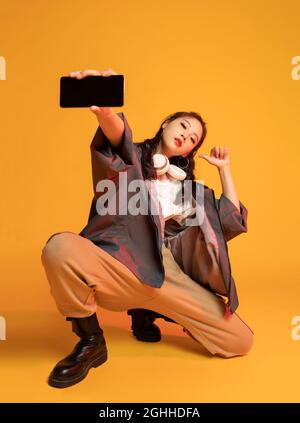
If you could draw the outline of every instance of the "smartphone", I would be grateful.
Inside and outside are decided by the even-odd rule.
[[[120,106],[124,106],[124,75],[117,75],[103,76],[89,75],[81,79],[78,79],[74,77],[64,76],[60,78],[60,107],[64,108],[79,107],[89,107],[93,105],[107,107]]]

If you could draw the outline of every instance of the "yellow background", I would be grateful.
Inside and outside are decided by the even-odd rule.
[[[0,401],[94,401],[98,402],[183,401],[207,402],[224,401],[298,401],[300,389],[298,373],[300,342],[291,338],[293,316],[300,315],[299,258],[299,171],[300,135],[299,122],[300,80],[292,80],[292,58],[300,55],[300,4],[298,0],[164,1],[41,1],[1,1],[0,28],[0,55],[6,59],[6,81],[0,81],[1,193],[1,266],[0,313],[7,321],[7,341],[0,341]],[[155,345],[139,343],[130,335],[130,319],[126,314],[99,310],[100,322],[105,331],[110,355],[107,363],[95,370],[80,384],[64,390],[57,390],[46,385],[46,378],[54,364],[70,350],[76,340],[68,324],[56,310],[40,260],[40,254],[46,240],[52,233],[65,230],[78,232],[86,225],[92,194],[91,167],[89,145],[97,127],[96,117],[87,109],[60,109],[59,104],[59,78],[73,70],[109,68],[126,77],[125,106],[114,111],[123,111],[137,141],[153,136],[166,116],[179,110],[198,111],[207,123],[208,135],[200,151],[207,154],[214,145],[229,146],[232,173],[240,199],[249,210],[248,232],[229,242],[231,262],[240,300],[239,312],[255,332],[254,347],[247,356],[225,359],[200,355],[198,347],[177,326],[158,320],[164,339]],[[217,197],[222,193],[217,168],[198,158],[197,177],[214,189]]]

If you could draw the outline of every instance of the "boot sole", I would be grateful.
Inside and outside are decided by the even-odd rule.
[[[96,368],[102,364],[107,361],[107,351],[106,351],[96,358],[90,362],[89,363],[82,373],[78,375],[78,376],[71,379],[65,380],[61,380],[53,378],[50,376],[48,380],[48,384],[51,386],[58,388],[65,388],[73,385],[81,381],[86,377],[88,373],[91,368]]]
[[[152,337],[148,337],[146,336],[144,337],[140,335],[134,331],[132,331],[133,334],[137,340],[145,342],[159,342],[161,339],[161,334],[160,336]]]

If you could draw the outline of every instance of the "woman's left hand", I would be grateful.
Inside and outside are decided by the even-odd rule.
[[[229,157],[229,148],[228,148],[224,146],[216,146],[212,148],[210,152],[210,157],[206,154],[200,154],[198,157],[203,158],[211,164],[214,165],[220,169],[221,168],[225,166],[229,166],[230,162]]]

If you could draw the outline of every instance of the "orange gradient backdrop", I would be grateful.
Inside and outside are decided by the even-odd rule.
[[[270,331],[294,353],[300,350],[300,342],[291,341],[291,318],[300,314],[299,257],[299,178],[300,130],[299,126],[300,80],[292,78],[292,58],[300,55],[300,2],[295,0],[233,1],[124,1],[54,1],[50,2],[1,0],[0,29],[0,55],[6,60],[6,80],[0,80],[1,194],[0,244],[1,260],[0,315],[15,311],[57,311],[39,257],[48,237],[55,232],[66,230],[78,233],[86,224],[92,197],[92,178],[89,146],[98,124],[95,116],[87,109],[60,109],[59,104],[59,78],[73,70],[110,68],[126,77],[125,106],[114,110],[123,111],[132,129],[135,142],[154,135],[163,119],[169,114],[180,110],[195,111],[201,114],[207,123],[208,135],[200,151],[207,154],[214,145],[229,146],[232,172],[239,197],[249,211],[248,232],[228,243],[233,273],[240,296],[240,309],[262,341]],[[197,177],[214,189],[217,197],[221,195],[221,185],[216,167],[199,158],[197,162]]]

